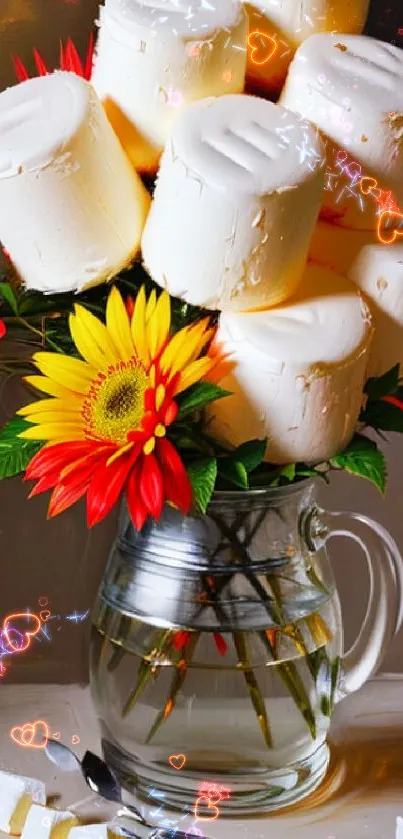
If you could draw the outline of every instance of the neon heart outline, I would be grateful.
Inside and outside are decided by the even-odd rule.
[[[251,62],[257,66],[262,66],[270,61],[274,55],[277,49],[278,45],[274,38],[266,33],[262,32],[258,30],[254,30],[253,32],[248,34],[248,45],[251,49],[250,56]],[[271,52],[263,61],[259,61],[254,58],[255,53],[262,49],[262,44],[259,46],[254,46],[251,42],[251,38],[257,37],[255,36],[260,36],[264,39],[269,40],[274,48]]]
[[[42,720],[37,720],[32,723],[27,722],[21,726],[16,726],[10,730],[10,738],[18,745],[26,748],[43,749],[46,747],[50,734],[49,728],[46,722]],[[43,736],[44,743],[38,744],[34,743],[38,728],[41,724],[44,728],[45,733]],[[27,743],[25,736],[26,733],[30,738]]]
[[[403,223],[403,213],[394,211],[386,210],[380,215],[378,223],[377,232],[380,243],[386,245],[393,244],[396,240],[398,236],[403,237],[403,230],[398,230],[394,229],[390,231],[391,235],[389,238],[382,238],[381,231],[382,227],[382,223],[385,217],[386,216],[390,217],[390,221],[394,218],[399,218]]]
[[[363,195],[369,195],[377,186],[377,181],[373,177],[367,176],[365,176],[361,178],[360,183],[360,188]],[[363,184],[365,182],[372,182],[374,186],[371,186],[366,189],[364,189]]]
[[[3,626],[3,632],[8,644],[15,653],[20,653],[25,651],[31,646],[31,638],[35,637],[41,630],[41,622],[38,616],[32,613],[25,612],[23,613],[16,613],[9,616],[5,619]],[[27,630],[19,631],[21,630],[13,630],[24,636],[26,636],[27,640],[26,646],[20,647],[14,647],[12,642],[9,637],[9,631],[8,625],[12,620],[18,618],[32,618],[37,621],[37,627],[35,631],[31,632]],[[10,629],[14,629],[12,626]]]
[[[174,754],[169,757],[168,761],[172,768],[173,768],[179,771],[185,766],[186,762],[186,756],[183,754]],[[176,762],[180,763],[180,765],[176,765]]]
[[[194,813],[196,821],[211,821],[216,820],[219,816],[220,811],[216,804],[213,804],[210,798],[206,795],[201,795],[196,801],[195,806]],[[202,816],[198,815],[198,806],[202,800],[206,801],[208,802],[207,807],[208,810],[214,810],[215,814],[211,816]],[[219,802],[221,799],[221,795],[218,800]]]

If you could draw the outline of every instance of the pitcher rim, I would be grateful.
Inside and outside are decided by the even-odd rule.
[[[317,477],[304,478],[297,482],[282,486],[276,487],[272,486],[258,487],[254,487],[247,489],[221,490],[215,490],[211,499],[210,505],[216,502],[235,500],[244,500],[252,498],[272,497],[280,495],[285,497],[296,494],[306,489],[317,481]]]

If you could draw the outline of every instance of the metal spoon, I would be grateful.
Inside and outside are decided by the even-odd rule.
[[[129,816],[151,831],[147,839],[172,839],[172,829],[159,828],[148,823],[137,808],[124,802],[122,796],[122,789],[118,779],[103,760],[88,750],[81,761],[71,749],[58,741],[49,739],[44,750],[49,760],[61,770],[67,772],[80,771],[90,789],[104,799],[113,802],[123,805],[124,810],[123,814]],[[192,834],[188,831],[187,833],[175,829],[175,839],[188,839]],[[132,834],[137,839],[142,838]]]

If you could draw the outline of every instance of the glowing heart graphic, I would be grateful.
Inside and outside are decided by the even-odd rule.
[[[251,49],[250,56],[251,61],[256,65],[261,66],[269,62],[274,55],[277,49],[277,44],[274,38],[266,33],[255,30],[249,34],[248,40],[248,44]]]
[[[80,743],[80,737],[77,735],[73,735],[72,740],[72,745],[76,745]]]
[[[186,760],[186,756],[182,754],[175,754],[170,756],[168,761],[171,766],[175,769],[180,770],[185,766]]]
[[[50,734],[49,728],[46,722],[42,720],[38,720],[32,723],[26,723],[22,726],[17,726],[12,729],[10,733],[11,738],[16,744],[26,748],[43,749],[46,747]]]
[[[55,740],[60,740],[61,736],[61,733],[58,731],[57,731],[52,734],[52,738]]]
[[[210,798],[205,795],[201,795],[197,800],[195,806],[194,814],[197,821],[211,821],[217,819],[219,815],[219,810],[215,803],[212,802]],[[209,811],[209,815],[200,815],[200,811],[203,809],[207,809]],[[221,801],[221,796],[217,800],[217,801]]]
[[[377,232],[379,241],[383,244],[391,244],[395,242],[398,236],[403,237],[403,213],[388,210],[381,213],[379,218]],[[396,229],[397,226],[400,229]]]
[[[37,635],[41,629],[41,622],[38,616],[34,614],[24,612],[26,613],[18,613],[10,615],[5,619],[3,627],[3,635],[12,651],[15,653],[19,653],[23,652],[29,648],[33,637]],[[16,629],[10,624],[17,619],[23,619],[26,621],[32,621],[34,625],[30,630],[20,628],[19,630]],[[15,639],[13,640],[11,633],[15,633],[20,637],[16,645],[15,643]]]
[[[360,187],[362,194],[367,195],[371,193],[377,186],[377,182],[374,178],[365,176],[361,178],[360,183]]]

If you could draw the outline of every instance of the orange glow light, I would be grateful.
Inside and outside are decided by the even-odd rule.
[[[251,49],[250,54],[250,58],[253,64],[260,66],[264,65],[269,62],[277,50],[278,46],[276,41],[272,36],[258,30],[255,30],[248,35],[248,44]]]
[[[3,631],[4,636],[9,646],[13,652],[18,653],[26,651],[30,646],[33,638],[38,634],[41,629],[41,622],[38,616],[32,613],[26,612],[21,613],[17,613],[10,615],[4,620]],[[26,630],[13,630],[23,637],[23,646],[15,646],[10,636],[10,631],[14,628],[8,624],[17,619],[27,619],[35,621],[37,627],[30,631]]]
[[[168,761],[171,766],[175,769],[180,770],[185,766],[186,760],[186,756],[183,754],[174,754],[169,757]]]
[[[206,795],[200,795],[196,801],[194,813],[196,821],[211,821],[216,820],[219,816],[219,808],[215,805],[221,800],[221,796],[217,799],[215,799],[216,803],[213,803],[211,799]],[[199,807],[206,807],[212,814],[205,816],[199,815]]]
[[[21,726],[16,726],[10,730],[10,737],[16,744],[25,748],[42,749],[46,747],[50,734],[50,730],[46,722],[42,720],[37,720],[32,723],[27,722]]]
[[[377,229],[377,233],[380,243],[387,245],[392,244],[395,242],[398,236],[403,237],[403,213],[389,210],[385,210],[379,217]],[[384,230],[389,223],[401,224],[401,229]]]

